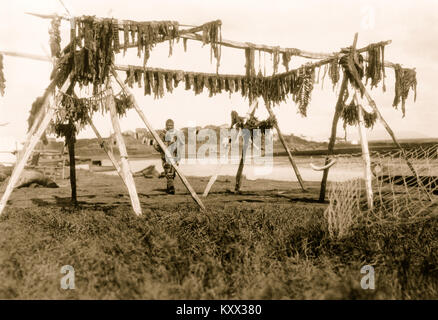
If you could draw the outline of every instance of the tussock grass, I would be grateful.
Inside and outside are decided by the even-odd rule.
[[[209,210],[207,214],[201,213],[191,204],[165,204],[161,209],[145,210],[143,217],[135,217],[129,208],[68,210],[57,207],[38,207],[30,209],[9,208],[0,219],[0,298],[5,299],[327,299],[438,298],[437,269],[438,262],[437,219],[432,219],[415,224],[378,227],[355,226],[342,240],[331,239],[323,207],[296,203],[266,204],[257,203],[237,204],[225,204]],[[360,286],[360,268],[366,264],[373,264],[376,271],[376,290],[363,290]],[[76,290],[60,289],[61,268],[64,264],[74,266],[76,277]]]

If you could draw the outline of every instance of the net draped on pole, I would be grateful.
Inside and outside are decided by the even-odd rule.
[[[415,168],[423,186],[418,183],[417,178],[413,175],[400,150],[380,151],[370,151],[373,175],[372,183],[375,209],[371,212],[375,219],[392,219],[410,221],[423,216],[431,206],[430,198],[438,199],[438,144],[431,144],[426,146],[414,147],[404,147],[405,153]],[[329,181],[328,189],[329,206],[326,213],[330,218],[334,215],[333,211],[338,211],[339,220],[349,220],[343,216],[354,216],[356,212],[366,210],[366,199],[361,167],[362,163],[361,153],[336,155],[337,161],[336,165],[339,173],[333,175],[332,179],[338,181]]]

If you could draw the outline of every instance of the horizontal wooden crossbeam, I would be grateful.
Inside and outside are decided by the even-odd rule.
[[[310,59],[324,59],[316,63],[316,66],[321,66],[330,62],[343,53],[330,53],[314,52],[303,50],[296,48],[286,48],[278,46],[272,46],[261,44],[256,44],[249,42],[241,42],[223,39],[217,43],[229,48],[244,49],[251,49],[258,50],[270,53],[276,52],[283,53],[289,53],[292,55]],[[180,38],[198,41],[203,41],[202,36],[195,33],[201,31],[202,31],[204,25],[184,30],[180,30]],[[372,44],[357,50],[358,53],[365,52],[372,46],[387,45],[393,41],[389,40]],[[47,15],[31,13],[27,13],[41,18],[48,19],[59,17],[64,20],[71,20],[67,16]],[[385,60],[384,66],[392,69],[396,64]],[[137,43],[135,42],[128,45],[128,48],[137,48]],[[164,41],[172,39],[167,37],[162,40]],[[123,22],[119,24],[123,27]],[[205,24],[213,23],[211,21]]]
[[[214,20],[216,21],[211,21],[206,23],[199,26],[186,25],[182,24],[178,24],[179,26],[186,27],[191,27],[188,29],[183,30],[179,30],[179,34],[192,33],[197,32],[202,30],[204,25],[213,23],[220,22],[220,20]],[[53,19],[60,18],[61,20],[70,21],[71,19],[70,17],[62,15],[50,14],[41,14],[26,12],[26,14],[35,16],[44,19]],[[124,23],[132,20],[124,20],[120,19],[118,24],[120,30],[124,30]],[[95,20],[98,21],[102,21],[105,19],[101,18],[97,18],[96,16]],[[171,21],[176,23],[178,23],[175,21]],[[163,40],[167,40],[169,39],[165,39]],[[134,44],[131,45],[134,46]]]

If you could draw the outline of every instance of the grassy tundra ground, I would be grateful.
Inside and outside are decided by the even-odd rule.
[[[438,218],[433,218],[409,225],[392,225],[356,226],[353,234],[342,241],[330,240],[323,212],[327,205],[313,202],[317,197],[317,185],[310,185],[310,192],[303,194],[294,183],[266,181],[262,182],[244,181],[242,195],[228,194],[226,188],[232,188],[233,179],[220,177],[206,201],[207,213],[201,213],[178,181],[176,196],[170,196],[163,194],[164,180],[135,178],[143,208],[143,217],[135,217],[129,206],[129,199],[118,177],[91,174],[80,170],[78,176],[80,208],[75,210],[68,206],[67,199],[70,191],[66,180],[59,189],[26,188],[15,190],[4,215],[0,219],[0,298],[5,299],[438,299]],[[362,265],[374,265],[376,276],[376,290],[363,290],[360,285]],[[61,268],[65,264],[75,268],[75,290],[60,289]],[[208,179],[189,178],[196,191],[201,193]]]

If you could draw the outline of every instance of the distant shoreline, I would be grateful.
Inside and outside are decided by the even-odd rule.
[[[90,148],[89,143],[85,143],[88,139],[81,139],[76,142],[75,155],[79,161],[88,159],[95,160],[99,160],[108,159],[104,150],[100,148],[97,144]],[[129,158],[138,160],[145,159],[157,159],[161,156],[150,146],[138,144],[132,145],[128,143],[127,146]],[[419,148],[430,148],[438,144],[438,139],[403,139],[400,143],[406,151]],[[321,146],[302,150],[293,150],[293,144],[289,143],[292,155],[295,157],[324,157],[328,153],[327,149]],[[371,153],[376,152],[382,153],[391,152],[396,152],[398,149],[391,140],[382,140],[380,141],[369,141],[369,148]],[[343,143],[339,143],[335,148],[333,155],[347,155],[360,156],[362,151],[360,145],[354,145]],[[277,143],[274,146],[273,157],[287,157],[287,153],[282,146]],[[2,150],[0,157],[0,163],[9,165],[13,163],[12,157],[6,157],[11,152]],[[58,143],[44,147],[45,150],[59,150]],[[118,157],[118,148],[115,146],[113,151]],[[438,149],[436,154],[438,157]]]
[[[374,142],[369,144],[370,152],[386,152],[397,151],[398,149],[391,140],[390,142]],[[137,149],[135,150],[128,150],[129,157],[133,159],[152,158],[158,158],[161,156],[157,153],[153,153],[147,150],[145,151]],[[327,149],[315,149],[313,150],[307,150],[291,151],[292,155],[297,157],[316,156],[323,156],[327,155]],[[400,143],[406,151],[420,147],[425,148],[429,148],[435,145],[438,145],[438,140],[427,142],[404,142]],[[360,146],[357,145],[348,147],[335,148],[333,154],[335,155],[352,154],[356,154],[360,155],[362,151]],[[105,158],[107,157],[104,151],[100,150],[94,154],[90,154],[90,152],[81,153],[80,149],[76,151],[76,156],[87,157],[91,157],[96,158],[101,157]],[[273,157],[287,157],[287,152],[282,148],[276,147],[273,153]],[[114,151],[118,155],[117,148]]]

